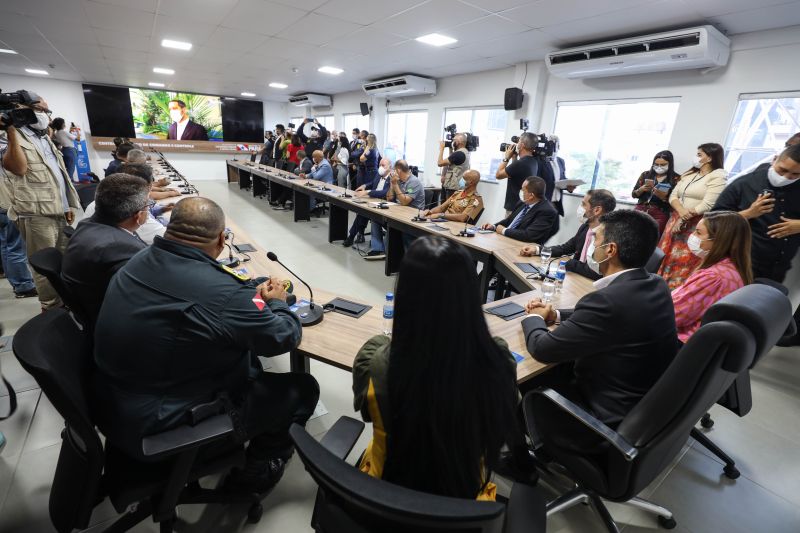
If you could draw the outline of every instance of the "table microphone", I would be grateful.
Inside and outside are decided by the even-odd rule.
[[[269,260],[276,262],[282,266],[290,273],[298,279],[309,291],[310,297],[310,301],[309,305],[302,305],[297,309],[296,314],[300,319],[302,326],[306,327],[315,325],[322,321],[323,317],[323,310],[322,306],[314,304],[313,292],[310,286],[302,279],[279,260],[276,254],[270,251],[266,255]]]
[[[421,216],[421,212],[423,209],[427,209],[435,205],[437,202],[435,199],[434,201],[426,205],[421,206],[423,207],[418,208],[418,212],[417,216],[413,217],[410,221],[417,222],[426,222],[429,220],[428,219]]]
[[[475,237],[475,233],[473,232],[469,232],[468,229],[469,220],[468,219],[465,223],[464,229],[457,234],[458,236],[463,237]]]

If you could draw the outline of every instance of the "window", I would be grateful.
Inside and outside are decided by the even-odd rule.
[[[294,129],[295,131],[299,128],[302,123],[304,119],[304,117],[293,117],[289,119],[289,123],[294,124]]]
[[[404,159],[411,165],[417,166],[420,171],[424,171],[424,164],[427,121],[427,112],[420,111],[400,112],[389,113],[387,119],[387,137],[383,144],[384,148],[382,155],[393,161]],[[379,146],[382,139],[378,139]]]
[[[667,99],[641,101],[558,103],[555,131],[560,140],[559,156],[565,160],[566,176],[571,179],[581,179],[587,183],[578,188],[576,192],[584,192],[592,188],[604,188],[612,191],[618,200],[632,201],[631,193],[638,176],[650,166],[653,156],[660,150],[668,149],[679,105],[678,100]]]
[[[335,129],[334,120],[334,115],[326,115],[324,116],[319,116],[315,117],[321,125],[325,127],[329,132],[333,131]]]
[[[783,149],[785,143],[791,136],[800,131],[800,93],[776,95],[741,95],[725,144],[725,167],[730,176],[735,176],[746,172],[764,162],[770,162],[775,154]]]
[[[507,114],[502,108],[468,109],[447,109],[445,113],[445,126],[455,124],[460,132],[469,132],[479,137],[479,148],[470,154],[470,168],[480,171],[481,180],[496,181],[495,173],[503,157],[503,153],[499,151],[500,144],[505,141],[505,132],[507,120]]]
[[[345,132],[350,140],[353,128],[357,128],[360,130],[365,130],[369,131],[369,116],[364,116],[359,113],[355,113],[351,114],[344,114],[344,126],[343,131]]]

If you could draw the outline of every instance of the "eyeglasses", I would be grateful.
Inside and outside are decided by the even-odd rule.
[[[141,211],[147,210],[148,211],[152,209],[156,204],[157,203],[153,200],[149,200],[140,210]]]

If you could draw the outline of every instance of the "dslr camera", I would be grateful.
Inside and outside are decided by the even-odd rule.
[[[466,141],[465,148],[470,152],[474,152],[479,147],[479,137],[465,131]],[[456,124],[452,124],[444,128],[445,134],[445,147],[451,149],[452,149],[452,141],[457,132]]]
[[[0,130],[5,130],[10,126],[17,128],[37,123],[37,119],[34,112],[31,108],[16,108],[16,104],[22,104],[27,106],[31,106],[38,101],[38,97],[28,91],[22,90],[9,93],[2,93],[0,89]]]
[[[511,145],[515,146],[519,141],[520,137],[518,136],[511,136],[511,143],[501,143],[500,148],[500,152],[505,152]],[[523,132],[527,132],[529,128],[529,119],[523,118],[520,121],[520,128]]]

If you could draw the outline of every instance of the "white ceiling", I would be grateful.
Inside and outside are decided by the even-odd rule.
[[[549,51],[576,44],[709,22],[729,34],[800,25],[800,0],[379,0],[363,2],[351,0],[6,0],[0,1],[0,47],[18,50],[18,55],[0,54],[0,73],[25,75],[24,68],[47,69],[53,78],[130,86],[147,86],[148,82],[163,82],[171,89],[236,96],[245,91],[256,93],[258,99],[286,101],[286,95],[304,92],[336,93],[359,89],[362,81],[405,72],[438,77],[500,68],[527,60],[540,59]],[[453,46],[437,48],[415,42],[413,38],[435,31],[459,39]],[[192,42],[189,53],[161,48],[162,38]],[[316,72],[324,64],[345,69],[342,75],[332,76]],[[155,66],[175,69],[175,76],[153,74]],[[267,87],[270,82],[287,83],[288,89],[278,90]]]

